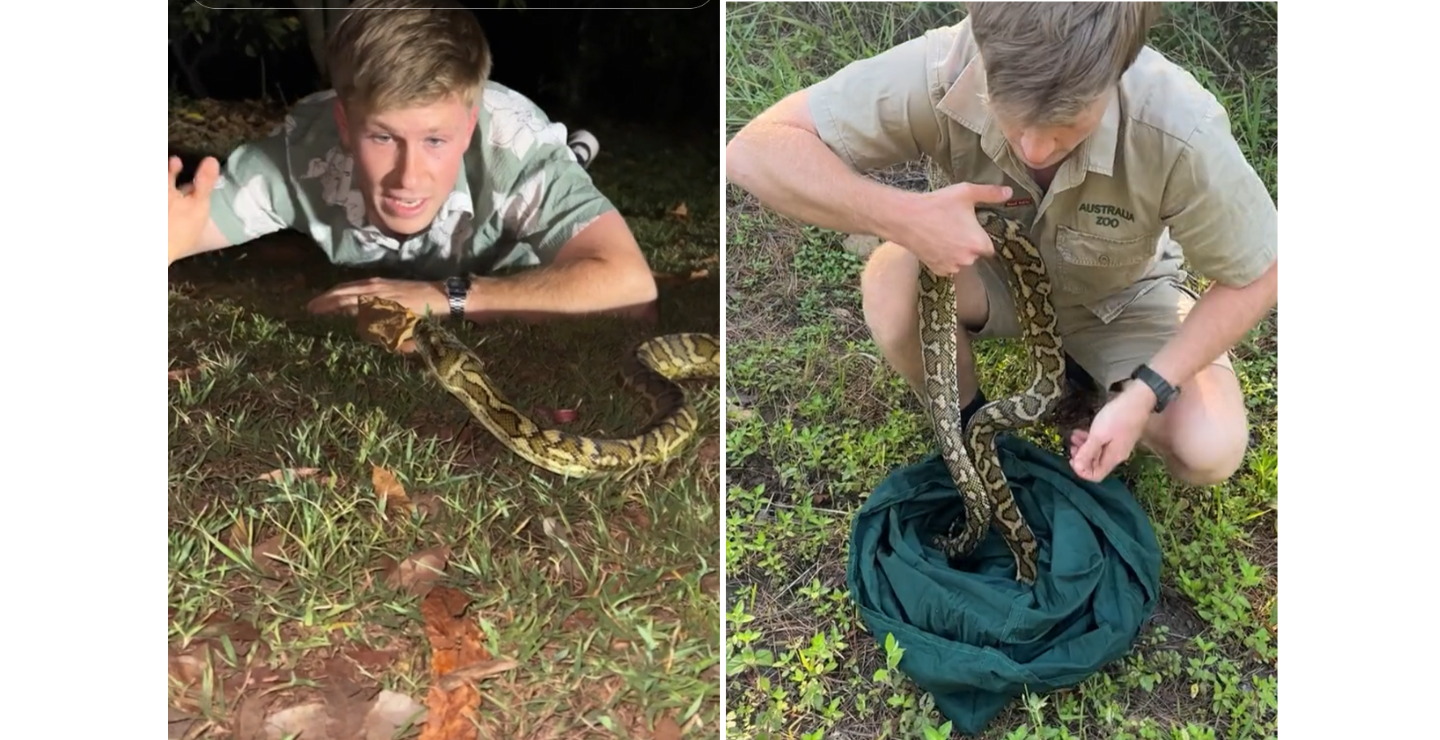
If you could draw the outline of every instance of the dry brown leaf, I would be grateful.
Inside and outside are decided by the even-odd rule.
[[[440,514],[443,509],[443,502],[437,494],[431,493],[422,493],[411,496],[411,501],[415,511],[419,512],[426,517],[434,517]]]
[[[669,214],[682,219],[688,218],[688,209],[685,203],[681,202],[673,209],[669,211]]]
[[[168,371],[168,380],[173,381],[177,381],[189,378],[198,373],[199,367],[195,368],[184,368]]]
[[[204,651],[204,646],[194,651],[178,652],[172,646],[169,657],[169,677],[182,687],[187,687],[199,681],[204,672],[205,664],[203,659],[192,652]]]
[[[227,534],[227,544],[233,548],[240,548],[247,547],[250,542],[251,528],[244,514],[237,516]]]
[[[194,737],[198,737],[198,733],[204,730],[204,720],[198,715],[192,715],[170,707],[168,722],[168,740],[189,740]]]
[[[468,683],[453,691],[446,691],[435,685],[431,687],[427,696],[426,721],[418,740],[474,740],[479,736],[474,720],[479,704],[479,692]]]
[[[443,684],[442,677],[458,670],[489,663],[491,657],[483,645],[480,632],[475,620],[466,617],[468,599],[458,590],[442,586],[436,588],[425,598],[420,607],[426,634],[431,646],[432,657],[430,662],[432,683],[427,696],[427,720],[419,740],[471,740],[478,735],[473,721],[481,700],[478,690],[470,681],[460,681],[458,685],[448,689]]]
[[[443,577],[450,552],[450,547],[442,545],[415,553],[401,561],[387,566],[385,570],[385,582],[390,588],[407,591],[415,595],[422,595],[437,581]]]
[[[376,697],[361,729],[361,737],[365,740],[388,740],[394,736],[397,730],[408,725],[415,726],[424,721],[426,716],[426,708],[405,694],[384,690]]]
[[[311,702],[289,707],[270,714],[266,717],[262,726],[260,736],[269,740],[278,740],[289,737],[312,738],[319,740],[340,740],[328,731],[331,723],[331,712],[324,702]]]
[[[319,468],[285,468],[283,469],[276,469],[261,475],[254,479],[258,482],[277,482],[283,479],[297,480],[311,477],[321,472]]]
[[[338,738],[357,738],[382,687],[372,681],[365,680],[357,681],[347,677],[330,674],[323,683],[322,696],[329,720],[325,727],[330,737]]]
[[[443,689],[450,691],[465,683],[475,683],[485,678],[503,673],[518,667],[519,663],[511,659],[497,659],[484,661],[456,669],[446,674],[439,679],[439,684]]]
[[[393,472],[383,467],[372,464],[372,486],[376,494],[380,499],[383,507],[388,511],[393,509],[408,513],[413,510],[413,505],[403,486]]]
[[[253,623],[227,616],[223,613],[218,611],[213,613],[204,621],[200,630],[195,634],[195,638],[217,639],[227,636],[237,651],[243,652],[243,646],[260,639],[262,635]]]
[[[654,740],[680,740],[681,736],[681,728],[671,716],[667,714],[661,717],[656,723],[654,730]]]
[[[282,547],[284,534],[277,534],[255,545],[251,550],[251,557],[265,576],[274,579],[280,579],[288,569],[288,565],[284,561],[284,555]]]

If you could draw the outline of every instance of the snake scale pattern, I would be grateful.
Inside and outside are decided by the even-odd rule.
[[[961,429],[956,363],[957,324],[953,281],[935,276],[922,265],[919,280],[919,330],[929,414],[939,441],[942,457],[965,503],[962,529],[957,532],[958,518],[935,543],[949,558],[960,558],[977,548],[993,522],[1015,558],[1017,581],[1033,585],[1037,575],[1038,542],[1015,502],[996,450],[995,435],[1039,423],[1054,411],[1064,389],[1064,358],[1046,268],[1037,247],[1028,239],[1023,225],[987,209],[977,209],[977,218],[991,238],[1006,275],[1029,356],[1032,376],[1029,386],[1019,394],[991,401],[976,411],[967,428]]]
[[[698,416],[676,380],[718,378],[720,368],[718,336],[700,333],[682,333],[659,336],[640,343],[626,361],[624,380],[651,401],[652,418],[638,435],[626,438],[594,438],[542,427],[508,402],[486,375],[483,360],[436,320],[422,320],[399,304],[381,299],[364,299],[360,321],[361,331],[393,351],[412,338],[417,352],[433,378],[468,409],[474,418],[505,447],[534,465],[569,478],[631,473],[645,466],[667,462],[692,437],[698,426]]]

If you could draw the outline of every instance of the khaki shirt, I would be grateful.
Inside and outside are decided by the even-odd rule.
[[[550,120],[529,98],[491,81],[484,88],[477,124],[454,187],[427,230],[402,241],[386,235],[368,221],[364,197],[352,179],[354,162],[342,147],[333,111],[334,90],[326,90],[301,99],[268,137],[241,145],[228,158],[211,199],[211,219],[232,244],[241,244],[272,232],[293,228],[312,236],[335,265],[396,267],[416,278],[436,280],[463,274],[490,274],[503,269],[548,264],[563,245],[614,205],[598,190],[567,144],[567,128]]]
[[[1042,192],[1023,163],[1014,157],[985,103],[986,78],[967,19],[954,26],[936,29],[871,58],[855,62],[809,89],[809,106],[821,139],[852,168],[863,171],[931,157],[937,165],[948,163],[953,182],[1010,185],[1014,197],[1005,206],[989,206],[1032,226],[1031,237],[1041,249],[1055,285],[1056,307],[1086,306],[1106,323],[1160,280],[1182,275],[1182,260],[1214,282],[1239,286],[1259,278],[1277,257],[1277,209],[1266,188],[1233,139],[1226,110],[1192,76],[1147,46],[1124,76],[1099,128],[1061,164],[1048,191]]]

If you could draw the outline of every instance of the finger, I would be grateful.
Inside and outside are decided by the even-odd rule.
[[[938,278],[952,278],[954,274],[953,272],[946,272],[926,262],[925,267],[932,275]]]
[[[179,172],[183,169],[183,165],[179,157],[174,156],[170,156],[168,162],[168,166],[170,195],[173,200],[176,194],[176,182]]]
[[[1010,198],[1012,194],[1011,188],[1007,186],[972,183],[966,182],[957,186],[965,199],[971,203],[1002,203]]]
[[[1104,445],[1095,437],[1091,437],[1081,444],[1074,455],[1074,468],[1083,478],[1093,481],[1098,480],[1097,470],[1104,450]]]
[[[1128,457],[1129,451],[1112,444],[1104,452],[1098,466],[1098,478],[1107,475],[1112,471]]]
[[[306,305],[306,310],[313,314],[326,314],[331,312],[337,303],[334,297],[328,294],[323,294],[310,300]]]
[[[193,195],[200,199],[208,199],[219,178],[219,163],[214,157],[206,157],[198,168],[193,181]]]
[[[316,314],[326,314],[333,313],[341,309],[347,301],[359,301],[350,293],[337,288],[326,292],[310,300],[307,304],[307,310]]]

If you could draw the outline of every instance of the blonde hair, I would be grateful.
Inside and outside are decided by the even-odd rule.
[[[974,2],[966,4],[972,32],[979,48],[986,73],[989,103],[1001,113],[1025,125],[1068,125],[1119,81],[1144,47],[1148,31],[1160,18],[1161,2]]]
[[[457,95],[466,106],[475,105],[480,87],[489,79],[492,61],[489,45],[475,16],[468,10],[443,8],[439,3],[422,0],[357,0],[348,10],[326,45],[327,62],[334,90],[345,106],[359,112],[375,113],[426,105]]]

